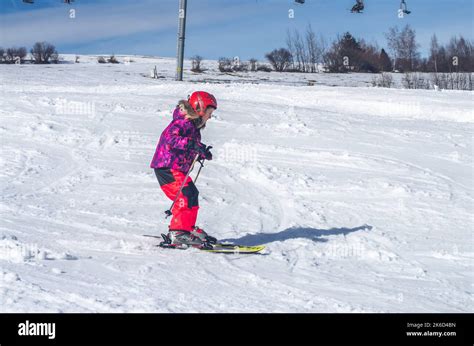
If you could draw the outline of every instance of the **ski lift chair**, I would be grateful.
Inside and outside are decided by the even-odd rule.
[[[400,9],[403,13],[408,15],[409,14],[412,12],[408,10],[407,5],[405,1],[406,0],[401,0]]]
[[[364,4],[363,0],[356,0],[356,4],[352,7],[351,12],[352,13],[362,13],[362,12],[364,9]]]

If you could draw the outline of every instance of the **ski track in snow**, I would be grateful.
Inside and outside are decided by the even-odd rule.
[[[148,79],[140,76],[157,63],[138,58],[136,63],[111,67],[94,64],[93,60],[78,64],[51,66],[0,66],[2,78],[0,117],[1,152],[0,289],[0,312],[472,312],[473,141],[472,92],[407,91],[393,89],[276,85],[277,74],[270,74],[268,84],[205,84]],[[141,235],[164,233],[167,223],[163,216],[170,203],[161,192],[149,164],[161,132],[171,119],[171,110],[179,99],[196,89],[205,89],[217,95],[220,107],[203,134],[203,142],[214,146],[214,161],[206,163],[197,183],[200,193],[199,225],[218,238],[248,245],[265,244],[268,248],[260,255],[220,255],[191,250],[181,251],[156,248],[158,240]],[[64,100],[81,104],[86,112],[68,112],[61,108]],[[172,62],[159,59],[167,74],[173,74]]]

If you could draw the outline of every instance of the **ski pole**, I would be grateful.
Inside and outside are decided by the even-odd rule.
[[[200,167],[196,176],[194,180],[194,182],[195,184],[197,180],[201,171],[201,170],[204,166],[203,161],[206,159],[199,160],[198,158],[197,162],[199,162],[200,166]],[[206,148],[206,152],[207,152],[214,147],[210,146],[207,146]]]
[[[194,182],[195,184],[198,178],[202,168],[203,168],[204,165],[202,161],[200,160],[196,161],[200,164],[200,167],[196,176],[194,179]]]
[[[172,215],[171,209],[173,208],[185,184],[187,179],[193,168],[195,163],[198,159],[200,155],[199,152],[195,157],[192,163],[190,168],[187,173],[175,198],[172,203],[169,209],[165,211],[166,217],[167,218]]]
[[[199,160],[198,158],[197,162],[199,162],[200,166],[200,167],[196,176],[194,180],[194,182],[196,182],[198,178],[201,171],[201,170],[204,166],[203,161],[206,159]],[[212,146],[207,146],[206,148],[206,152],[213,148]]]

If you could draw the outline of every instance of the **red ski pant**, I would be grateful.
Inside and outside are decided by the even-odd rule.
[[[192,231],[195,225],[199,208],[198,201],[199,192],[190,177],[188,176],[184,185],[171,211],[172,213],[172,218],[169,227],[170,229]],[[161,188],[168,198],[174,201],[185,178],[185,174],[179,171],[165,168],[160,168],[154,170],[161,187]]]

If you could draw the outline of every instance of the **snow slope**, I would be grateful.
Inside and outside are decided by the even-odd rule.
[[[283,85],[274,79],[265,84],[172,82],[173,64],[167,59],[136,59],[132,64],[100,65],[93,58],[81,57],[81,64],[0,66],[1,201],[0,206],[0,312],[465,312],[473,310],[473,92],[447,92],[362,88]],[[252,256],[211,254],[193,250],[180,251],[155,248],[156,240],[141,235],[164,233],[167,223],[163,213],[169,207],[149,166],[160,133],[168,123],[176,101],[201,88],[216,94],[220,108],[203,133],[203,142],[214,147],[214,161],[207,163],[198,180],[201,209],[198,224],[216,237],[244,244],[266,244],[265,254]],[[155,80],[144,77],[156,63],[168,78]]]

